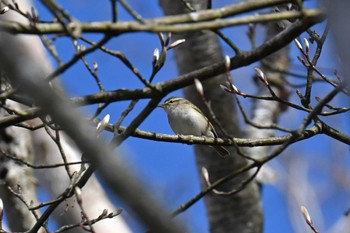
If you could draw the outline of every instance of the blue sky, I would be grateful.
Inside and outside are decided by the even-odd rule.
[[[290,165],[300,163],[305,165],[306,176],[302,177],[308,182],[307,190],[314,191],[322,206],[321,211],[323,215],[322,223],[325,230],[329,229],[344,213],[350,207],[348,191],[336,183],[332,174],[332,165],[336,166],[343,165],[344,169],[348,168],[349,147],[323,136],[317,136],[312,139],[298,143],[290,148],[277,159],[269,164],[277,171],[280,179],[273,185],[266,185],[263,189],[263,199],[265,210],[265,232],[272,233],[283,232],[287,233],[295,232],[290,221],[290,206],[300,208],[300,203],[287,201],[288,191],[286,184],[287,180],[296,180],[298,184],[303,183],[293,171],[289,171]],[[150,186],[152,192],[172,211],[190,199],[200,191],[193,153],[191,146],[186,145],[156,142],[133,138],[130,138],[122,147],[125,159],[146,184]],[[144,76],[148,77],[152,69],[151,65],[153,50],[160,45],[156,35],[148,33],[135,33],[114,38],[106,45],[111,49],[122,51],[139,70]],[[96,52],[86,57],[90,63],[97,61],[99,68],[99,76],[107,90],[114,90],[120,88],[134,88],[143,86],[129,70],[125,68],[119,60],[101,52]],[[101,1],[97,4],[91,0],[77,0],[73,1],[59,1],[73,17],[80,21],[103,21],[110,20],[110,1]],[[85,68],[80,61],[69,70],[60,76],[70,96],[76,96],[96,93],[98,89],[93,78]],[[208,232],[208,227],[205,215],[204,205],[202,200],[179,217],[188,224],[193,232]],[[164,112],[160,109],[156,109],[139,128],[149,131],[172,134]],[[246,77],[252,77],[255,68],[259,64],[255,64],[231,72],[238,87],[245,92],[254,94],[255,89],[252,84],[247,84]],[[130,0],[129,3],[145,18],[161,16],[162,12],[156,0],[142,1]],[[337,68],[335,52],[329,42],[324,49],[325,56],[321,57],[319,65],[327,75],[331,75],[333,69]],[[156,77],[155,82],[167,80],[177,76],[175,59],[171,51],[166,64]],[[247,29],[243,26],[224,30],[242,49],[249,49],[249,44],[245,34]],[[281,119],[281,125],[292,128],[298,127],[304,116],[295,111],[287,111]],[[57,40],[57,47],[60,54],[65,61],[71,58],[75,50],[70,40],[65,38]],[[129,102],[113,103],[100,115],[111,114],[111,122],[116,122]],[[339,117],[333,117],[326,121],[349,133],[349,113]],[[300,73],[305,74],[305,69],[299,63],[296,58],[299,53],[292,44],[292,67]],[[123,125],[127,125],[147,102],[140,101],[136,108],[125,121]],[[40,16],[44,19],[51,19],[51,15],[36,1]],[[314,96],[322,96],[330,89],[318,84]],[[214,8],[233,2],[228,0],[214,1]],[[131,20],[130,16],[121,9],[120,14],[121,20]],[[340,106],[350,102],[344,98],[335,100]],[[90,115],[95,106],[82,109]],[[96,40],[102,36],[88,34],[88,38]],[[251,100],[242,100],[249,110],[251,104]],[[229,55],[234,55],[226,45],[224,51]],[[142,232],[139,225],[134,225],[135,232]],[[321,34],[323,25],[315,27]],[[181,95],[181,90],[170,94]],[[303,80],[291,79],[297,84]],[[298,224],[305,225],[301,217]],[[291,100],[298,102],[295,94]],[[263,29],[258,29],[258,33],[262,35]],[[106,133],[105,137],[109,139],[111,135]],[[307,206],[309,203],[301,203]]]

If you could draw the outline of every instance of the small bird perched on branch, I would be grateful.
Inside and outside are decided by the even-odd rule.
[[[168,117],[168,121],[172,129],[176,134],[183,135],[206,136],[206,137],[217,138],[217,134],[213,126],[208,119],[201,110],[189,101],[183,98],[179,97],[171,97],[166,100],[159,107],[163,108],[166,112]],[[229,155],[229,152],[225,147],[221,146],[212,146],[219,155],[224,156]]]

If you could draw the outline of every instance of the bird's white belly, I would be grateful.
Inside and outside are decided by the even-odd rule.
[[[199,136],[206,135],[208,130],[208,122],[206,118],[205,118],[199,113],[195,110],[191,109],[189,109],[186,111],[177,111],[175,108],[169,116],[169,123],[171,127],[176,134],[189,135]],[[210,136],[212,135],[208,135],[206,136]]]

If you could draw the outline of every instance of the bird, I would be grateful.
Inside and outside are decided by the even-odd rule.
[[[157,106],[164,109],[167,114],[169,124],[174,132],[179,135],[185,135],[204,136],[214,138],[218,137],[214,127],[208,119],[200,109],[188,100],[184,98],[178,97],[170,97],[164,101],[164,103]],[[229,155],[229,152],[225,147],[221,146],[211,146],[219,155],[224,156]]]

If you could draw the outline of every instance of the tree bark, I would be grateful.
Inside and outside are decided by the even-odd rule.
[[[27,231],[33,226],[36,220],[33,214],[28,210],[28,206],[32,204],[34,205],[38,204],[36,189],[36,183],[32,169],[23,164],[17,162],[4,155],[6,155],[32,163],[33,159],[33,151],[30,133],[28,130],[12,126],[13,127],[4,128],[0,129],[0,156],[1,160],[0,171],[0,177],[1,181],[0,190],[0,196],[4,205],[4,210],[7,216],[9,225],[12,231]],[[7,101],[7,105],[15,109],[19,110],[20,108],[19,104]],[[9,115],[3,108],[0,112],[0,116],[7,116]]]
[[[33,206],[38,204],[36,186],[39,185],[46,189],[51,198],[56,198],[69,186],[70,180],[64,167],[45,169],[40,169],[36,171],[22,164],[19,164],[10,159],[5,158],[1,164],[0,171],[3,175],[1,179],[16,191],[18,186],[21,185],[22,195],[27,202],[33,201]],[[57,146],[44,129],[40,129],[31,131],[17,127],[10,127],[0,130],[0,149],[29,163],[44,164],[59,164],[63,163],[62,157]],[[48,55],[38,36],[13,35],[2,32],[0,38],[0,46],[6,47],[6,41],[10,41],[17,46],[21,48],[21,52],[36,59],[46,76],[54,70]],[[25,205],[16,197],[10,193],[5,185],[1,185],[0,193],[10,225],[11,231],[25,231],[30,229],[35,224],[36,220]],[[115,212],[117,208],[111,202],[107,196],[103,188],[94,174],[84,188],[82,195],[83,205],[87,214],[90,219],[97,218],[105,209],[111,212]],[[67,200],[69,208],[62,204],[54,213],[54,218],[61,226],[71,224],[75,224],[82,221],[82,216],[81,211],[74,197]],[[121,233],[127,233],[131,232],[121,215],[114,218],[104,220],[94,225],[95,232],[113,232],[117,230]],[[64,133],[60,132],[60,139],[68,161],[81,161],[81,153],[73,144]],[[26,19],[18,13],[10,11],[0,17],[5,20],[18,21],[22,23],[28,23]],[[23,12],[30,11],[33,2],[28,0],[18,2],[19,7]],[[80,165],[70,166],[71,173],[79,171]],[[65,232],[87,232],[82,228],[75,228]],[[55,86],[57,90],[62,90],[59,81],[53,80]],[[30,123],[34,125],[40,123],[40,121],[35,120]],[[18,104],[12,106],[19,108]],[[29,68],[24,66],[23,69]]]
[[[259,188],[256,182],[251,182],[242,191],[235,195],[223,196],[211,193],[205,197],[205,201],[209,220],[210,232],[221,233],[233,232],[250,233],[262,232],[263,220],[262,206]],[[179,73],[184,74],[189,72],[223,60],[225,59],[217,36],[211,31],[201,31],[174,35],[173,40],[186,39],[185,43],[177,48],[175,52]],[[236,107],[232,95],[226,93],[220,88],[220,84],[224,84],[226,80],[225,74],[211,78],[203,83],[204,91],[206,99],[210,100],[212,109],[218,120],[229,134],[236,137],[241,135]],[[234,148],[230,148],[230,156],[227,158],[221,158],[212,150],[205,146],[195,146],[196,156],[198,171],[204,166],[208,171],[212,182],[242,167],[247,162],[237,154]],[[162,0],[160,2],[166,14],[171,15],[188,12],[180,1]],[[193,86],[184,89],[185,96],[204,111],[208,116],[208,112]],[[229,191],[235,188],[240,184],[242,180],[247,178],[248,174],[244,174],[237,179],[228,182],[218,188],[221,191]],[[196,10],[203,9],[207,6],[207,1],[189,1]],[[206,184],[201,178],[201,184],[202,188],[206,188]],[[219,136],[224,136],[218,129]]]

